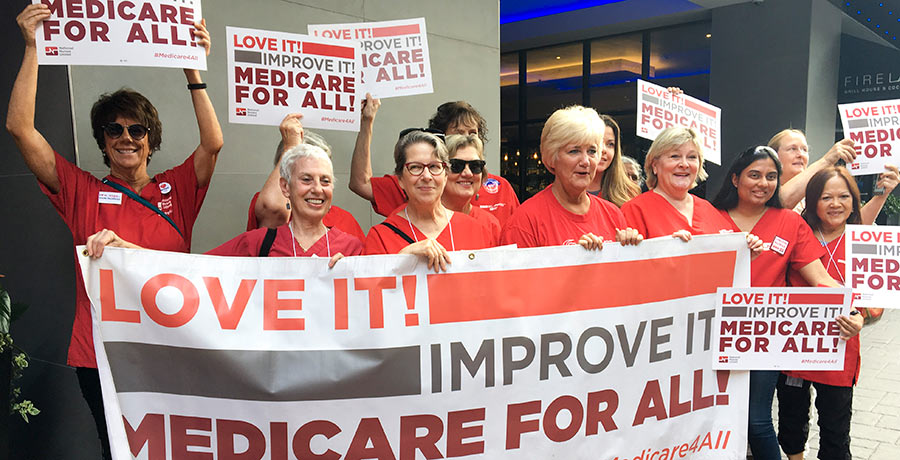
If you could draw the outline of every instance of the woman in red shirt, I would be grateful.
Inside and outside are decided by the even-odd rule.
[[[455,212],[444,206],[441,200],[446,184],[449,158],[444,142],[434,134],[414,129],[400,138],[395,147],[395,174],[399,180],[399,184],[409,201],[392,212],[384,222],[371,228],[365,242],[365,254],[415,254],[425,258],[429,269],[437,271],[445,270],[450,262],[448,251],[485,248],[492,246],[492,238],[489,230],[473,218],[461,212]]]
[[[816,386],[816,403],[820,433],[820,443],[819,452],[822,458],[851,458],[849,437],[852,406],[853,388],[859,375],[860,357],[860,342],[858,334],[846,343],[844,369],[839,371],[794,371],[782,373],[778,381],[779,421],[778,440],[790,460],[802,460],[808,433],[810,397],[810,385]],[[861,224],[860,194],[854,179],[844,167],[829,167],[813,175],[807,187],[806,198],[807,206],[802,215],[825,250],[820,260],[832,277],[843,285],[845,244],[844,231],[847,224]],[[789,281],[792,286],[804,286],[809,285],[798,272],[791,271]]]
[[[587,192],[596,172],[605,128],[604,123],[593,109],[580,106],[572,106],[555,111],[547,121],[542,129],[540,150],[543,164],[555,177],[554,182],[520,206],[504,226],[501,236],[501,244],[516,244],[520,247],[531,247],[579,244],[588,249],[601,249],[604,240],[620,242],[624,244],[638,244],[643,238],[639,232],[627,226],[621,211],[612,203]]]
[[[323,221],[331,206],[334,187],[334,177],[331,159],[325,151],[313,145],[301,144],[287,151],[283,156],[279,166],[281,191],[291,204],[290,220],[274,229],[260,228],[245,232],[206,253],[210,255],[231,256],[328,257],[330,267],[345,255],[358,255],[362,253],[362,243],[358,238],[335,227],[327,227]],[[105,229],[87,239],[87,255],[96,258],[102,256],[104,246],[141,248],[121,238],[113,231]]]
[[[751,285],[755,287],[785,287],[789,268],[797,271],[810,286],[840,286],[826,271],[819,259],[822,255],[822,249],[809,228],[795,212],[781,207],[779,188],[781,165],[774,150],[762,145],[746,150],[735,159],[719,192],[713,202],[733,231],[752,232],[763,240],[763,252],[751,262]],[[751,371],[748,439],[754,458],[758,460],[780,460],[780,453],[771,417],[771,407],[779,371]],[[849,317],[839,316],[837,321],[841,329],[841,338],[848,339],[856,335],[862,326],[862,318],[857,315]]]
[[[640,194],[641,190],[639,185],[628,177],[622,155],[620,129],[616,121],[610,116],[601,114],[600,117],[605,125],[601,148],[601,153],[598,163],[596,174],[588,189],[589,193],[600,196],[621,208],[623,204]]]

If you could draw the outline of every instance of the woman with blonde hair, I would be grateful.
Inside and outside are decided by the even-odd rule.
[[[516,244],[520,247],[531,247],[578,244],[588,249],[601,249],[604,240],[614,240],[626,244],[638,244],[642,239],[640,233],[628,227],[621,212],[613,203],[586,192],[595,177],[606,126],[594,109],[576,105],[558,110],[552,114],[543,127],[540,146],[542,162],[555,177],[554,182],[520,206],[505,225],[501,235],[501,244]]]
[[[601,149],[601,154],[598,162],[596,174],[587,191],[594,195],[598,195],[619,207],[628,201],[640,194],[640,187],[630,180],[624,166],[621,145],[620,127],[611,116],[601,114],[600,117],[605,125]]]

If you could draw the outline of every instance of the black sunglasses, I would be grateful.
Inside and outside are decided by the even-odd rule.
[[[103,130],[107,136],[113,139],[119,138],[125,131],[127,129],[129,136],[134,140],[141,140],[151,131],[146,127],[140,124],[135,124],[125,127],[123,125],[116,122],[112,122],[103,126]]]
[[[429,128],[407,128],[402,130],[399,135],[399,139],[401,139],[407,135],[413,132],[418,131],[424,132],[432,134],[436,136],[443,141],[445,140],[445,135],[443,131],[437,129]]]
[[[450,158],[449,163],[451,173],[458,174],[462,173],[467,166],[472,174],[476,175],[482,173],[486,163],[484,160],[473,160],[451,159]]]

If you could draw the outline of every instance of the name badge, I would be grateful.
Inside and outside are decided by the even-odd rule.
[[[784,255],[789,245],[788,241],[776,235],[771,245],[771,250],[781,255]]]
[[[103,204],[112,204],[121,205],[122,201],[122,193],[118,192],[100,191],[98,197],[98,203]]]

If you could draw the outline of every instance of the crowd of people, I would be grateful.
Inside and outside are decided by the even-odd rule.
[[[664,130],[651,145],[643,165],[623,155],[619,127],[613,118],[579,105],[558,109],[544,124],[539,145],[542,162],[555,180],[521,205],[509,182],[488,172],[485,159],[486,121],[472,105],[458,100],[440,105],[425,127],[402,130],[395,145],[393,174],[374,176],[371,168],[373,124],[381,102],[368,94],[361,107],[362,121],[352,158],[349,188],[387,218],[364,233],[352,215],[332,204],[336,186],[329,144],[319,135],[303,130],[301,114],[289,114],[280,125],[281,140],[276,151],[274,170],[249,205],[247,231],[207,253],[234,256],[327,257],[331,268],[343,257],[376,254],[414,254],[435,272],[449,269],[450,252],[506,245],[525,247],[580,245],[588,250],[601,250],[607,241],[638,246],[645,238],[674,237],[687,243],[696,235],[743,231],[752,255],[750,284],[761,287],[842,285],[845,224],[872,223],[900,179],[897,168],[890,165],[877,181],[885,191],[862,206],[855,181],[840,163],[854,160],[853,141],[841,140],[811,165],[805,137],[799,130],[782,130],[765,146],[750,147],[736,157],[712,203],[689,192],[707,177],[701,144],[693,130],[676,126]],[[100,258],[106,245],[189,252],[192,227],[206,195],[224,137],[198,71],[184,70],[197,121],[200,143],[181,165],[150,177],[147,166],[161,144],[162,126],[155,108],[142,94],[125,89],[101,96],[91,110],[91,127],[109,173],[102,181],[59,156],[34,126],[38,71],[34,29],[51,15],[47,6],[40,3],[26,7],[17,19],[26,43],[24,58],[10,98],[7,125],[26,163],[72,233],[75,245],[85,244],[87,255]],[[859,374],[859,332],[865,322],[861,314],[837,317],[842,337],[848,341],[845,370],[829,372],[751,371],[749,444],[756,460],[779,459],[781,448],[793,459],[801,458],[807,440],[811,385],[817,389],[822,458],[848,458],[852,389]],[[74,368],[109,457],[88,300],[79,278],[75,319],[68,361]],[[194,25],[198,44],[210,52],[209,35],[202,20]],[[771,415],[776,389],[779,400],[779,431],[774,430]]]

